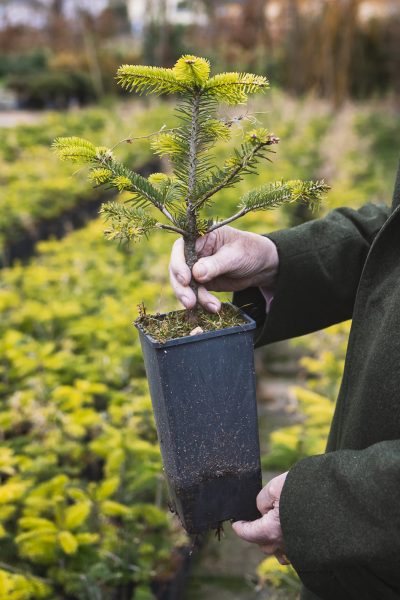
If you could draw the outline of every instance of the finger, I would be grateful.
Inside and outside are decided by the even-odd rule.
[[[237,278],[227,275],[228,276],[220,275],[220,276],[205,283],[205,287],[209,290],[216,291],[228,292],[237,291],[250,287],[252,283],[250,279],[245,277],[243,278],[239,277]]]
[[[221,309],[221,303],[217,298],[207,291],[207,289],[203,286],[199,286],[198,293],[198,299],[200,304],[208,311],[212,313],[218,313]]]
[[[237,255],[230,246],[222,246],[216,253],[210,256],[201,258],[196,262],[193,268],[193,276],[200,282],[206,282],[211,280],[219,275],[229,273],[237,267],[238,257]]]
[[[262,515],[274,508],[274,503],[277,499],[271,492],[271,482],[269,482],[259,493],[256,500],[257,507],[259,511]]]
[[[232,527],[234,531],[239,537],[245,541],[265,546],[274,542],[269,537],[268,524],[266,521],[266,515],[259,519],[252,521],[238,521],[233,523]]]
[[[181,285],[170,268],[170,282],[174,292],[177,298],[182,304],[186,308],[193,308],[196,303],[196,299],[195,295],[193,291],[189,286],[185,286]]]
[[[287,476],[287,472],[286,472],[272,479],[260,492],[257,497],[257,507],[259,511],[263,514],[279,505],[279,501],[285,481]]]
[[[200,237],[196,241],[196,251],[198,258],[208,256],[215,253],[216,249],[217,237],[215,231]]]
[[[183,238],[179,238],[179,239],[175,241],[172,247],[170,261],[170,271],[174,276],[179,283],[184,286],[188,286],[190,282],[191,278],[191,273],[189,268],[185,261],[184,248],[184,243]]]

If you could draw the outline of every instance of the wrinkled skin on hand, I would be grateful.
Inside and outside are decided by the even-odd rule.
[[[198,239],[196,245],[198,260],[193,267],[193,276],[200,285],[198,295],[199,303],[210,312],[219,312],[221,305],[220,301],[209,291],[239,291],[248,287],[259,286],[272,288],[276,279],[278,267],[278,253],[275,245],[269,238],[256,234],[235,229],[228,226],[224,226]],[[174,243],[172,250],[169,271],[171,284],[176,296],[185,308],[193,308],[196,302],[194,293],[189,286],[191,274],[184,257],[184,243],[182,237]]]
[[[287,475],[287,471],[271,480],[260,492],[257,497],[257,507],[262,516],[258,519],[253,521],[238,521],[232,524],[233,529],[238,536],[245,541],[259,545],[261,551],[269,555],[275,555],[281,564],[289,564],[286,554],[282,530],[280,522],[279,507],[280,498]]]

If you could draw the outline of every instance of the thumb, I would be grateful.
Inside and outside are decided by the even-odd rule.
[[[283,537],[277,508],[266,513],[261,517],[253,521],[238,521],[233,523],[232,527],[234,531],[239,537],[245,541],[258,544],[263,546],[264,550],[271,553],[275,552],[281,542]]]
[[[222,246],[216,253],[210,256],[201,258],[197,261],[193,267],[193,276],[200,282],[207,282],[219,276],[230,272],[236,267],[239,258],[230,246]]]

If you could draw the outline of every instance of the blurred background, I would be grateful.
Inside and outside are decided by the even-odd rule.
[[[73,0],[2,0],[0,7],[0,35],[2,103],[21,108],[64,108],[88,103],[119,92],[113,78],[117,66],[125,61],[169,66],[183,53],[194,51],[208,55],[218,70],[248,70],[269,76],[275,84],[293,94],[312,93],[328,99],[338,106],[348,98],[362,98],[400,92],[400,60],[398,44],[400,23],[398,2],[394,0],[241,0],[234,1],[185,0],[97,0],[80,2]]]
[[[174,123],[174,101],[129,95],[116,85],[115,72],[122,63],[171,66],[183,52],[208,57],[214,71],[250,71],[268,76],[272,89],[246,107],[236,107],[237,125],[231,142],[214,148],[217,162],[242,141],[245,130],[261,123],[281,138],[273,163],[218,196],[218,215],[230,214],[243,191],[275,179],[325,178],[332,188],[318,215],[299,205],[246,217],[238,226],[261,233],[298,224],[339,206],[357,208],[367,202],[390,204],[399,151],[400,127],[400,8],[398,0],[244,0],[240,1],[114,0],[0,0],[0,599],[103,600],[273,600],[298,598],[300,584],[292,568],[284,567],[234,537],[228,523],[221,541],[211,535],[189,540],[169,510],[139,342],[132,324],[142,300],[150,311],[165,311],[176,307],[166,276],[173,235],[157,235],[139,246],[124,247],[105,240],[97,209],[111,193],[88,184],[85,172],[57,160],[50,146],[56,136],[77,135],[110,147],[127,137],[139,138],[115,150],[130,167],[145,175],[170,167],[152,155],[146,136]],[[260,437],[265,481],[307,455],[323,452],[342,373],[350,322],[256,351]]]

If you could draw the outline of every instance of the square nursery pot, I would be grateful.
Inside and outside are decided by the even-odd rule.
[[[175,339],[162,343],[156,341],[138,326],[166,477],[174,510],[189,533],[200,533],[220,526],[223,521],[233,519],[253,520],[260,516],[256,508],[256,497],[261,487],[261,475],[253,351],[253,330],[256,323],[242,312],[245,323],[238,326]]]

